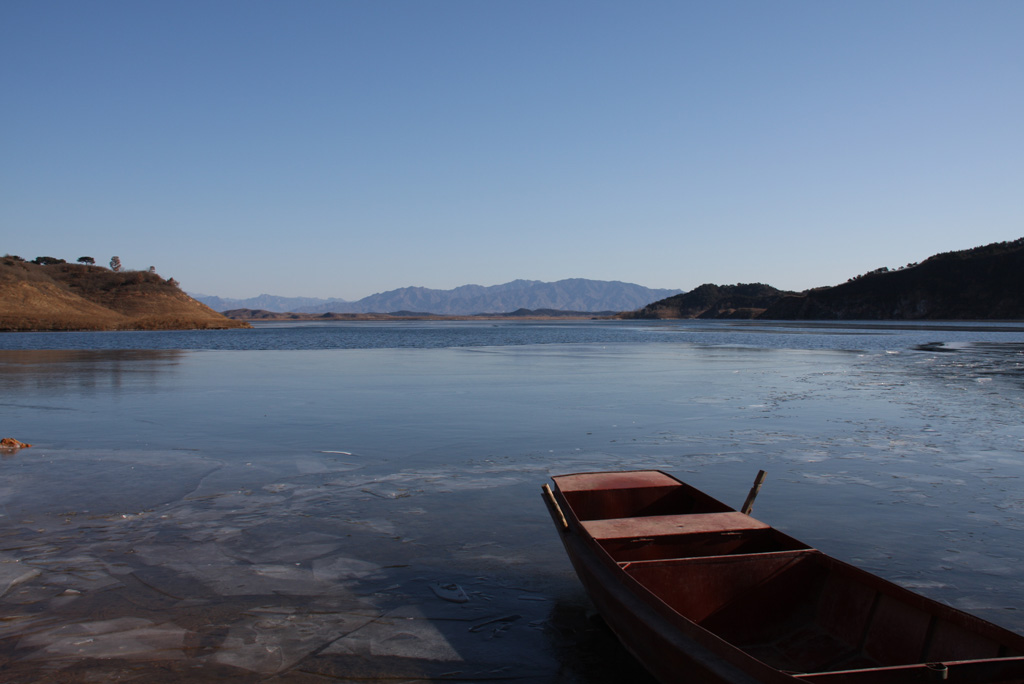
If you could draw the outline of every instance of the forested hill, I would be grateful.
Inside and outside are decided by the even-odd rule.
[[[8,255],[0,259],[0,331],[56,330],[200,329],[249,327],[248,323],[230,320],[183,293],[173,279],[165,279],[154,272],[115,270],[89,264],[72,264],[50,257],[37,258],[40,263],[25,261],[19,257]]]
[[[721,285],[705,284],[689,292],[676,295],[650,304],[637,311],[620,314],[620,318],[660,319],[665,318],[756,318],[785,294],[789,294],[767,285],[757,283],[753,284]]]
[[[760,316],[767,319],[902,320],[997,320],[1024,319],[1024,238],[1011,242],[996,243],[968,250],[938,254],[920,263],[895,270],[879,269],[836,286],[782,297]]]
[[[1009,242],[995,243],[967,250],[938,254],[918,263],[895,269],[881,268],[851,279],[843,284],[796,293],[780,291],[763,284],[716,285],[705,284],[692,291],[657,301],[636,311],[620,315],[624,318],[755,318],[785,320],[1024,320],[1024,238]]]

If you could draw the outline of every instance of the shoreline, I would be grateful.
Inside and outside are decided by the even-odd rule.
[[[300,321],[439,321],[546,320],[619,320],[621,314],[617,312],[538,312],[455,315],[425,313],[343,313],[331,312],[325,313],[275,312],[260,310],[229,310],[221,313],[230,320],[257,323],[263,321],[277,322]]]

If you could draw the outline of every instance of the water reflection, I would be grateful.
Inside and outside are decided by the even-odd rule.
[[[158,376],[171,370],[179,363],[184,352],[179,350],[126,349],[121,350],[0,350],[0,392],[8,393],[7,398],[28,390],[41,390],[51,393],[67,391],[88,394],[106,390],[116,391],[124,386],[127,376],[131,376],[131,384],[147,383],[152,388],[158,384]]]
[[[663,320],[524,321],[508,320],[487,322],[461,321],[364,321],[255,323],[251,329],[132,332],[0,333],[0,349],[85,349],[294,350],[398,348],[415,349],[463,347],[495,347],[527,345],[687,343],[709,345],[785,348],[870,350],[901,349],[933,341],[1021,341],[1024,337],[1024,326],[1007,323],[949,322],[828,322]]]

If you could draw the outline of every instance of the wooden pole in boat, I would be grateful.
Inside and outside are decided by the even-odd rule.
[[[744,515],[750,515],[754,501],[760,490],[766,476],[766,472],[760,469],[743,505],[741,511]]]
[[[557,515],[562,527],[563,531],[569,528],[568,522],[557,501],[549,485],[545,483],[542,487],[543,493]]]

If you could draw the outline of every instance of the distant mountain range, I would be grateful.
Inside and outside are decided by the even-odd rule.
[[[292,298],[263,295],[247,299],[230,299],[198,294],[190,296],[217,311],[240,309],[259,309],[269,311],[305,313],[371,313],[416,312],[455,316],[512,312],[520,309],[543,310],[566,310],[578,312],[599,312],[635,310],[649,303],[682,292],[677,289],[653,289],[630,283],[581,279],[577,278],[550,282],[519,280],[495,286],[464,285],[448,291],[418,287],[407,287],[372,295],[356,301],[336,299]]]
[[[647,319],[672,318],[726,318],[802,320],[1024,320],[1024,238],[936,255],[922,261],[893,269],[881,267],[838,285],[799,292],[785,292],[764,284],[702,285],[689,292],[652,289],[624,282],[571,279],[551,283],[523,280],[488,287],[468,285],[449,290],[410,287],[377,294],[355,301],[262,296],[246,300],[232,300],[196,295],[192,296],[218,311],[241,309],[264,311],[234,312],[231,318],[255,318],[274,311],[313,314],[430,314],[446,316],[468,316],[480,314],[510,314],[524,309],[530,316],[546,309],[548,317],[558,312],[596,313],[619,312],[618,318]]]
[[[350,302],[343,299],[333,299],[302,297],[284,297],[265,294],[245,299],[237,299],[193,293],[189,293],[191,297],[217,311],[221,312],[232,309],[243,308],[276,312],[305,312],[323,306],[334,306],[338,312],[345,311]]]
[[[521,280],[489,287],[466,285],[449,291],[410,287],[378,294],[356,301],[274,297],[269,295],[243,300],[184,294],[173,279],[163,279],[154,272],[112,270],[86,263],[73,264],[51,257],[37,257],[32,263],[10,254],[0,258],[0,330],[77,330],[170,329],[248,327],[246,320],[344,320],[349,317],[382,320],[401,317],[500,315],[522,318],[606,317],[617,311],[619,318],[746,318],[801,320],[1024,320],[1024,238],[935,255],[923,261],[894,269],[878,268],[839,285],[800,292],[784,292],[763,284],[703,285],[689,292],[649,288],[623,282],[571,279],[550,283]],[[231,320],[215,311],[232,311]]]

